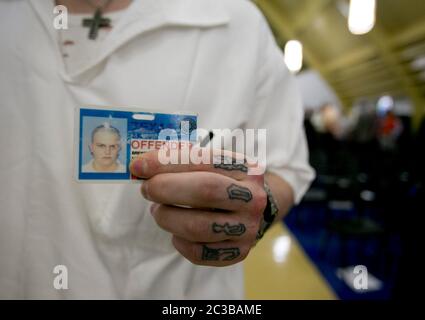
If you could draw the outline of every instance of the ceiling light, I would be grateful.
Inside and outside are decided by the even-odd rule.
[[[368,32],[373,28],[375,23],[376,9],[376,0],[350,0],[349,12],[348,21],[348,25],[350,32],[357,35],[364,34]]]
[[[393,109],[394,105],[394,101],[392,97],[390,96],[381,96],[377,102],[377,110],[378,114],[383,115],[387,113],[389,111]]]
[[[302,67],[303,54],[303,50],[302,45],[299,41],[295,40],[291,40],[286,43],[284,50],[284,56],[285,62],[288,68],[291,72],[296,73],[300,71]]]
[[[421,55],[411,62],[411,66],[412,70],[416,71],[425,70],[425,55]]]

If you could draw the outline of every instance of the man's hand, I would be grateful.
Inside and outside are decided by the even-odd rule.
[[[255,244],[257,235],[267,202],[267,197],[264,187],[264,175],[247,175],[249,164],[232,163],[228,160],[235,159],[236,154],[228,153],[224,156],[220,156],[221,164],[194,164],[172,164],[162,165],[158,159],[158,151],[152,151],[142,155],[131,163],[130,168],[133,175],[146,179],[142,184],[141,191],[144,197],[154,203],[151,208],[151,212],[158,225],[165,230],[173,234],[172,240],[175,247],[182,255],[194,264],[216,266],[226,266],[242,261],[248,254],[251,248]]]

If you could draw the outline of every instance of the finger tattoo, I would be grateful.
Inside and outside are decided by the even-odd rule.
[[[234,199],[241,200],[247,202],[249,202],[251,199],[252,201],[252,196],[251,192],[248,188],[236,185],[237,184],[231,184],[227,189],[229,199]]]
[[[236,259],[239,255],[240,257],[240,252],[239,248],[221,248],[217,249],[211,248],[203,244],[202,260],[215,261],[230,261]]]
[[[245,163],[245,159],[243,163],[242,163],[238,162],[238,160],[232,157],[230,157],[221,155],[219,156],[215,156],[213,160],[214,166],[214,168],[225,169],[223,170],[232,171],[240,171],[245,173],[249,172],[247,167],[244,163]]]
[[[245,225],[241,223],[236,225],[231,225],[228,223],[223,224],[225,225],[216,224],[218,223],[213,223],[212,228],[214,233],[219,233],[223,232],[227,235],[232,236],[239,236],[245,233],[246,229]]]

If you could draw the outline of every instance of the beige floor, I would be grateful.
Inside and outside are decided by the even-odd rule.
[[[296,239],[282,223],[276,223],[266,234],[253,250],[244,262],[246,297],[248,299],[338,299],[323,277],[305,253]]]

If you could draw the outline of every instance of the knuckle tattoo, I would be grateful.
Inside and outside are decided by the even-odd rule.
[[[201,260],[208,261],[231,261],[237,259],[240,255],[241,253],[239,248],[238,247],[230,248],[213,248],[209,247],[206,245],[202,245],[202,256]]]
[[[213,157],[213,164],[214,168],[218,169],[222,169],[228,171],[240,171],[244,173],[248,173],[248,168],[246,165],[246,160],[244,159],[241,161],[233,157],[222,155],[218,155]]]
[[[227,222],[223,224],[219,224],[215,222],[212,225],[212,231],[215,233],[224,233],[225,235],[232,236],[240,236],[244,234],[246,230],[246,226],[245,225],[241,223],[232,225]]]
[[[228,198],[231,200],[241,200],[245,202],[250,202],[252,199],[252,194],[250,190],[246,187],[240,186],[235,184],[231,184],[231,185],[227,187]]]

